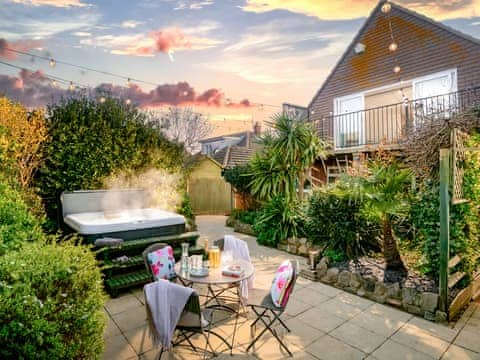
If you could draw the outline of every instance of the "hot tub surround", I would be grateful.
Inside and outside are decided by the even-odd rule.
[[[126,189],[124,190],[95,190],[64,192],[61,197],[62,209],[62,216],[65,224],[72,230],[83,236],[91,242],[100,237],[117,237],[126,240],[130,240],[148,237],[163,236],[185,233],[185,218],[180,215],[160,209],[148,207],[149,203],[148,193],[141,189]]]

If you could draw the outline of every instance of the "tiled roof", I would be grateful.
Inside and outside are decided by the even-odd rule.
[[[231,134],[222,135],[215,137],[199,140],[200,143],[206,143],[224,140],[226,138],[234,137],[232,138],[239,137],[237,138],[243,137],[243,139],[248,131],[242,131],[244,132],[240,132]]]
[[[219,150],[212,156],[214,160],[221,164],[223,168],[228,168],[233,167],[239,165],[245,165],[260,148],[260,146],[256,145],[248,147],[235,145],[236,146],[229,146]]]

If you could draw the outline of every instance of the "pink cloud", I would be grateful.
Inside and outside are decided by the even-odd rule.
[[[149,35],[155,40],[156,49],[159,52],[167,53],[175,49],[185,49],[191,48],[191,44],[189,40],[185,36],[180,29],[176,28],[172,29],[166,29],[153,32]]]
[[[133,84],[129,87],[125,87],[106,83],[101,84],[92,90],[92,94],[98,91],[110,94],[115,97],[128,98],[136,105],[143,108],[167,106],[193,106],[216,107],[244,108],[252,106],[249,100],[245,99],[239,103],[231,102],[227,102],[225,95],[221,90],[214,88],[209,89],[203,92],[198,92],[187,82],[179,82],[175,84],[166,84],[160,85],[149,91],[144,91],[138,84]],[[40,107],[58,100],[60,98],[72,95],[67,89],[52,86],[52,82],[40,71],[32,72],[25,70],[21,70],[17,76],[0,75],[0,88],[3,94],[30,107]]]
[[[11,60],[16,58],[18,54],[12,51],[7,50],[10,49],[23,52],[27,52],[34,48],[41,47],[41,42],[37,40],[21,40],[13,42],[10,42],[3,38],[0,38],[0,58],[3,58]]]

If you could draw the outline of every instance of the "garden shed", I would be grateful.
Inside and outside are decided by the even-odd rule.
[[[195,214],[203,214],[220,215],[229,214],[232,208],[232,192],[231,185],[226,182],[222,176],[222,165],[215,160],[208,156],[198,155],[197,161],[197,165],[191,173],[188,180],[188,192],[190,197],[193,210]]]

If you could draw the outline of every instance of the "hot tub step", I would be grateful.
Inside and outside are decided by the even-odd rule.
[[[144,270],[141,271],[133,272],[115,276],[106,280],[105,284],[108,291],[112,296],[116,296],[120,289],[128,288],[134,286],[145,284],[151,281],[150,275]]]

